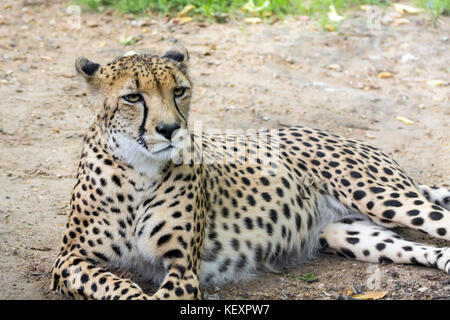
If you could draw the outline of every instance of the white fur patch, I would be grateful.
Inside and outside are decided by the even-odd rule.
[[[300,241],[295,241],[291,244],[294,245],[287,250],[288,255],[279,257],[277,261],[271,262],[267,260],[262,266],[257,266],[255,260],[248,257],[253,257],[254,252],[246,246],[241,246],[240,251],[234,250],[230,244],[231,239],[235,236],[233,230],[225,231],[221,230],[221,238],[222,248],[217,258],[212,261],[208,261],[202,260],[200,268],[200,281],[203,286],[219,285],[225,283],[243,281],[251,279],[261,271],[270,271],[278,273],[287,265],[299,265],[315,257],[318,253],[320,249],[319,237],[322,230],[328,225],[345,217],[355,216],[367,219],[361,214],[349,209],[340,202],[331,196],[317,193],[318,210],[317,221],[307,238],[301,247]],[[243,268],[238,271],[233,267],[238,261],[240,252],[249,258]],[[207,237],[205,237],[205,248],[203,252],[203,258],[207,257],[207,253],[214,248],[214,243]],[[219,271],[221,264],[227,257],[231,260],[230,267],[223,271]],[[257,239],[266,237],[264,231],[254,230],[253,238]],[[273,237],[280,236],[274,231]]]
[[[447,209],[448,210],[450,210],[450,190],[445,188],[438,188],[425,185],[419,185],[418,188],[421,193],[431,202],[439,205]]]
[[[170,159],[164,154],[154,154],[136,141],[121,133],[111,134],[109,140],[111,146],[117,157],[124,161],[140,173],[151,177],[157,175],[160,171],[165,163]],[[112,138],[115,138],[116,143],[112,142]]]
[[[180,153],[185,147],[185,145],[188,140],[182,138],[186,131],[184,130],[178,130],[171,141],[163,141],[160,143],[153,145],[150,150],[146,148],[135,140],[121,133],[111,133],[109,136],[109,143],[117,157],[124,161],[140,173],[152,177],[158,174],[162,168],[168,161],[172,160],[177,164],[180,160]],[[113,142],[113,138],[115,139],[115,143]]]

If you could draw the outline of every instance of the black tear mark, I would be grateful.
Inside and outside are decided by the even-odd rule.
[[[173,99],[175,107],[177,111],[185,123],[187,127],[187,122],[185,118],[179,108],[176,102],[175,95]]]
[[[139,130],[137,142],[143,146],[143,147],[147,148],[147,146],[144,139],[143,140],[143,136],[145,133],[146,132],[145,125],[147,119],[148,113],[148,108],[146,104],[144,99],[142,100],[143,108],[143,119],[139,128]],[[138,80],[136,80],[137,82],[137,86],[138,84]]]

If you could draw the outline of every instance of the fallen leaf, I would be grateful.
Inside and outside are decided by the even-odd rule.
[[[416,14],[424,11],[423,9],[417,8],[410,6],[397,3],[394,3],[393,5],[396,11],[400,13]]]
[[[262,20],[260,18],[254,17],[256,18],[245,18],[245,20],[247,23],[254,24],[260,23]]]
[[[344,295],[351,297],[354,293],[354,292],[353,290],[349,288],[345,288],[344,293]]]
[[[128,37],[122,36],[120,40],[120,43],[125,46],[132,45],[133,45],[139,42],[139,39],[138,39],[134,37]]]
[[[101,42],[98,46],[98,47],[103,48],[106,44],[106,42]]]
[[[152,19],[148,19],[146,20],[139,20],[135,23],[137,27],[148,27],[155,24],[156,22],[156,21]]]
[[[378,74],[378,77],[381,79],[390,78],[392,77],[392,73],[388,72],[382,72]]]
[[[172,23],[181,25],[184,24],[188,23],[194,20],[193,19],[192,17],[178,17],[173,19],[172,18]]]
[[[63,77],[66,78],[73,78],[77,75],[73,74],[64,73],[60,75]]]
[[[323,27],[328,31],[332,32],[336,31],[336,27],[332,25],[328,24]]]
[[[181,11],[176,15],[179,17],[185,17],[191,10],[195,8],[193,5],[189,4],[185,6],[182,11]]]
[[[353,295],[352,298],[362,300],[376,300],[381,299],[386,296],[388,292],[386,291],[367,291],[367,292],[360,294]]]
[[[10,23],[10,22],[1,17],[0,18],[0,25],[9,25]]]
[[[405,124],[412,124],[415,122],[413,121],[408,119],[400,116],[397,116],[396,119],[397,120]]]
[[[53,61],[51,57],[45,56],[41,56],[40,58],[45,61],[50,62],[52,62]]]
[[[406,63],[406,62],[415,61],[419,60],[419,58],[409,53],[407,53],[401,56],[400,61]]]
[[[445,85],[445,81],[441,80],[429,80],[426,82],[428,85],[435,86],[441,86]]]
[[[91,28],[95,28],[99,26],[98,22],[96,21],[88,21],[86,24],[87,27]]]
[[[329,66],[328,64],[328,69],[336,71],[340,71],[338,72],[342,71],[342,67],[338,64],[330,64]]]
[[[331,5],[329,8],[328,17],[331,21],[335,22],[339,22],[345,19],[345,17],[338,15],[334,6],[335,5]]]

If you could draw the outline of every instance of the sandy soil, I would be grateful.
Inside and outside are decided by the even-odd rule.
[[[313,22],[290,19],[284,22],[251,25],[233,21],[223,24],[193,22],[179,26],[160,17],[146,23],[109,14],[81,13],[81,30],[71,29],[73,17],[66,13],[67,1],[19,1],[5,0],[0,5],[0,286],[0,299],[61,299],[49,291],[49,271],[57,253],[64,229],[70,192],[75,182],[74,175],[82,143],[82,136],[93,117],[82,80],[75,76],[74,61],[80,54],[102,64],[130,50],[163,53],[173,42],[180,41],[190,50],[192,76],[195,86],[191,120],[202,120],[204,127],[227,128],[272,128],[282,125],[301,124],[328,129],[339,134],[368,141],[390,153],[414,177],[423,183],[446,185],[450,182],[449,87],[428,85],[426,80],[449,80],[450,64],[449,48],[450,18],[445,16],[437,28],[433,28],[427,16],[402,16],[410,22],[403,24],[388,11],[379,29],[368,28],[366,12],[356,12],[335,32],[325,32]],[[367,280],[378,272],[380,289],[389,292],[384,299],[450,299],[450,278],[439,270],[399,265],[376,266],[324,255],[316,260],[281,274],[266,274],[250,282],[208,289],[207,298],[242,299],[337,299],[347,287],[367,290]],[[121,36],[141,38],[137,45],[124,46],[120,43]],[[295,277],[314,272],[319,281],[308,283]],[[408,233],[413,239],[439,243],[416,234]],[[390,72],[393,77],[382,79],[378,77],[379,72]],[[412,120],[414,124],[405,124],[395,118],[399,116]],[[139,283],[150,290],[149,284]]]

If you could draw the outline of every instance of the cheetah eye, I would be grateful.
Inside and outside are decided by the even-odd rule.
[[[174,88],[173,92],[174,96],[178,98],[182,96],[183,96],[186,91],[186,88],[184,87],[178,87]]]
[[[140,94],[127,94],[129,95],[125,95],[121,97],[126,101],[131,103],[135,103],[140,101],[144,99],[143,98]]]

